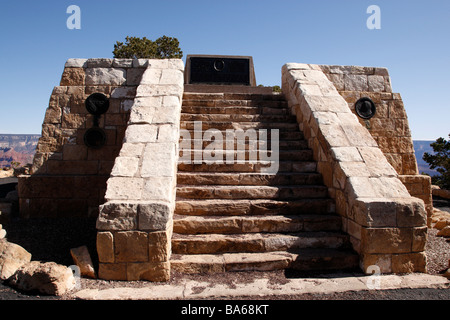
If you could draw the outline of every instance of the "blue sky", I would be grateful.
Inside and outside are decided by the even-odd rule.
[[[52,88],[58,85],[67,58],[82,58],[111,57],[115,41],[123,41],[127,35],[148,38],[154,40],[163,35],[178,38],[183,54],[207,54],[248,55],[253,57],[257,83],[265,85],[280,85],[282,65],[289,62],[387,67],[390,73],[394,92],[402,93],[414,140],[434,140],[439,137],[447,138],[450,131],[450,104],[446,95],[450,90],[450,0],[409,1],[405,0],[328,0],[316,1],[288,0],[268,1],[264,0],[188,1],[89,0],[27,1],[16,0],[2,3],[0,7],[0,30],[2,42],[0,49],[1,76],[0,81],[0,133],[39,133]],[[78,5],[81,10],[81,30],[69,30],[65,24],[70,15],[65,12],[69,5]],[[369,5],[378,5],[381,10],[381,30],[370,30],[365,26],[370,14],[365,13]]]

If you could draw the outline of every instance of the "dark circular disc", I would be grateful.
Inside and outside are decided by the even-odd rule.
[[[109,106],[109,100],[104,94],[100,93],[96,93],[92,94],[86,99],[85,104],[86,108],[88,112],[94,115],[99,115],[103,114],[108,110]]]
[[[371,99],[367,97],[364,97],[360,99],[355,103],[355,110],[358,116],[362,118],[363,119],[368,119],[372,118],[375,114],[376,112],[376,108],[375,104]]]
[[[219,59],[214,61],[214,69],[219,72],[223,70],[225,66],[225,62],[222,60]]]
[[[95,127],[88,129],[84,135],[84,141],[85,145],[91,148],[96,148],[94,149],[100,148],[105,145],[106,141],[106,135],[105,133],[102,129]]]

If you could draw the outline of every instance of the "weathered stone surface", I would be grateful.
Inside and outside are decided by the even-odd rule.
[[[167,226],[170,221],[171,215],[173,210],[170,207],[168,203],[150,203],[146,204],[142,203],[138,205],[138,222],[139,220],[138,229],[141,230],[166,230]]]
[[[440,230],[437,234],[437,236],[448,237],[450,237],[450,226],[448,225],[446,226]]]
[[[85,72],[86,72],[86,85],[124,85],[126,82],[126,72],[124,69],[110,68],[101,68],[95,67],[97,68],[87,68]]]
[[[136,224],[137,210],[138,205],[136,203],[118,202],[107,202],[99,207],[99,217],[97,220],[96,226],[98,230],[132,230],[136,228]]]
[[[75,284],[75,279],[72,270],[68,267],[51,262],[43,263],[38,261],[34,261],[24,265],[18,270],[15,273],[11,278],[9,283],[14,287],[20,290],[27,291],[37,291],[43,294],[52,295],[62,295],[74,288]]]
[[[5,239],[1,239],[0,242],[0,279],[5,280],[12,276],[20,267],[27,263],[31,261],[31,254],[22,247],[16,244],[9,242]]]
[[[61,86],[83,86],[85,82],[85,69],[81,68],[68,68],[66,67],[62,75],[60,83]]]
[[[166,231],[160,231],[152,232],[148,233],[148,247],[149,261],[154,262],[168,262],[170,258],[171,252],[171,235],[172,231],[168,230]]]
[[[87,67],[87,60],[89,59],[77,59],[71,58],[67,60],[65,64],[65,68],[83,68]]]
[[[88,249],[85,245],[80,247],[74,248],[70,250],[71,255],[76,265],[80,268],[80,272],[81,276],[85,276],[86,277],[95,279],[96,275],[92,260],[89,253]]]
[[[115,262],[148,262],[148,238],[146,232],[134,231],[121,231],[114,234],[114,238],[115,248]]]
[[[138,171],[139,167],[139,158],[133,157],[118,157],[115,161],[114,166],[111,172],[111,176],[118,177],[131,177],[135,176]]]
[[[407,253],[411,252],[412,242],[412,229],[408,228],[361,228],[361,247],[365,250],[363,252],[380,254],[389,253]]]
[[[98,232],[97,234],[96,245],[99,261],[105,263],[114,263],[114,242],[113,235],[111,232],[107,231],[105,232]]]
[[[162,282],[170,280],[170,262],[150,262],[146,263],[127,263],[127,280],[130,281],[141,280],[145,280],[155,282]]]

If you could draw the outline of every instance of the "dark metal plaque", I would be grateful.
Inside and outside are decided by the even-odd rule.
[[[218,56],[216,57],[189,57],[190,71],[190,84],[219,84],[242,85],[251,86],[251,66],[250,59],[246,58],[235,58]]]
[[[104,94],[100,93],[93,93],[86,99],[85,104],[87,111],[92,114],[98,116],[103,114],[108,111],[109,105],[109,100]]]
[[[84,141],[85,145],[91,148],[97,149],[100,148],[105,145],[106,141],[106,135],[104,131],[100,128],[96,127],[95,127],[88,129],[84,135]]]
[[[367,97],[364,97],[360,99],[355,103],[355,110],[358,116],[362,118],[367,120],[372,118],[375,114],[376,112],[376,108],[375,104],[371,99]]]

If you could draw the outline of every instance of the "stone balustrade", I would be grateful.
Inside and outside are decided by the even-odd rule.
[[[421,272],[426,271],[426,257],[424,251],[427,232],[427,217],[423,201],[411,196],[396,171],[388,161],[373,137],[352,112],[348,104],[322,70],[322,66],[296,63],[288,63],[282,67],[282,90],[288,100],[292,114],[296,115],[300,127],[314,152],[315,159],[318,163],[318,170],[322,174],[331,196],[336,200],[336,210],[342,217],[344,231],[350,235],[353,247],[359,254],[361,268],[366,271],[369,266],[376,265],[384,273]],[[383,76],[383,89],[387,85]],[[381,78],[376,78],[381,83]]]

